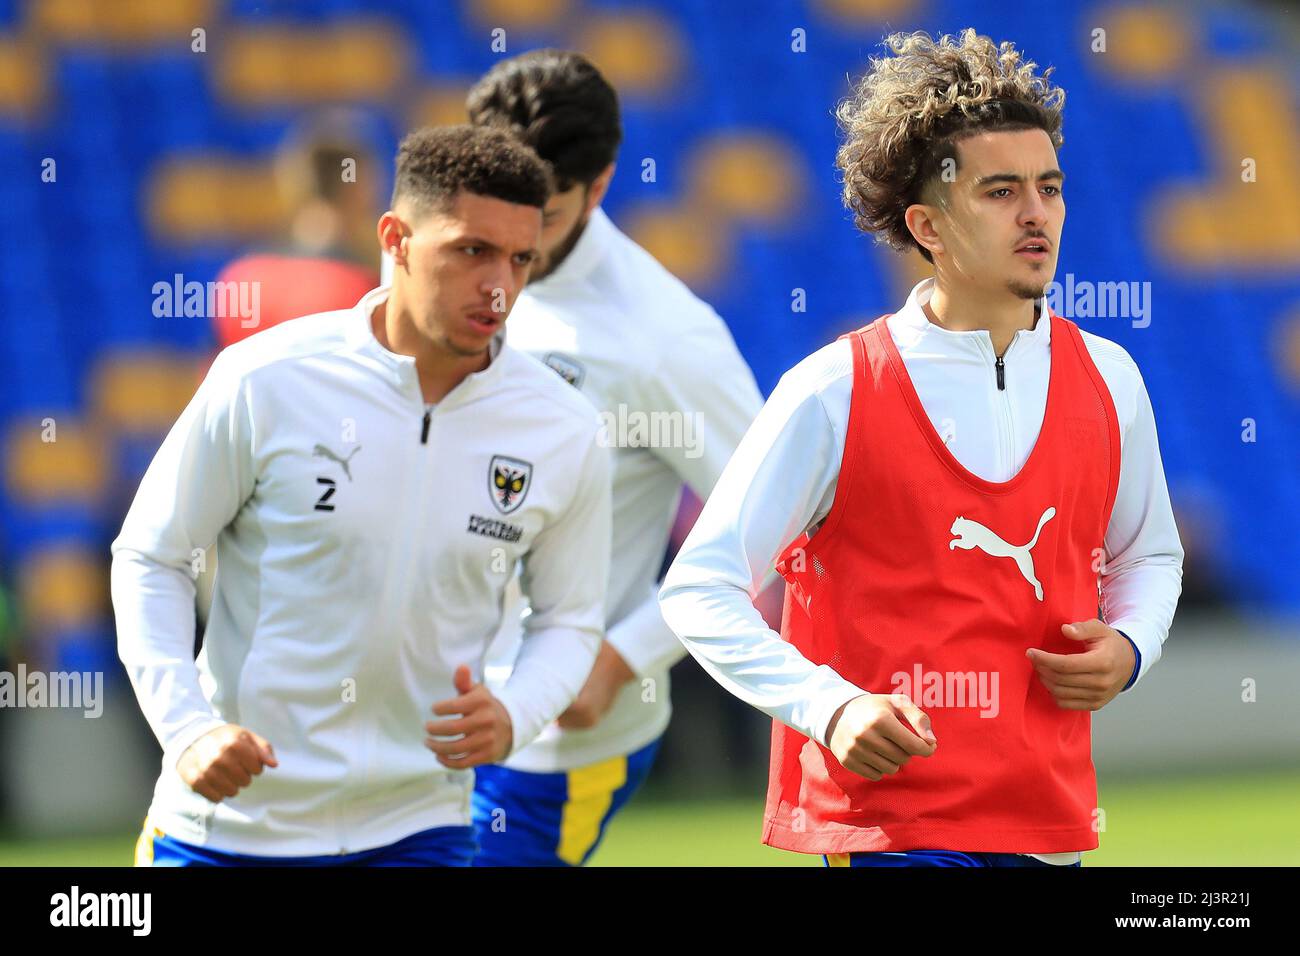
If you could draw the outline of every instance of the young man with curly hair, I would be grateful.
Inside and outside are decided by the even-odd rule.
[[[967,30],[959,36],[895,35],[838,113],[846,137],[837,159],[857,225],[900,251],[915,247],[934,268],[899,310],[820,349],[784,376],[724,472],[668,575],[660,596],[665,618],[704,668],[730,691],[775,718],[764,843],[824,856],[833,865],[942,866],[1079,865],[1080,853],[1099,846],[1089,715],[1129,688],[1157,661],[1181,590],[1181,548],[1162,471],[1151,405],[1136,365],[1125,350],[1048,311],[1044,294],[1056,267],[1065,209],[1058,158],[1064,93],[1013,48]],[[766,628],[751,600],[773,562],[788,584],[781,636]]]

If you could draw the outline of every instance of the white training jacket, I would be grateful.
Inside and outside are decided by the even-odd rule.
[[[827,516],[833,501],[846,436],[853,374],[850,342],[836,340],[805,359],[784,375],[728,465],[666,577],[660,600],[665,618],[706,671],[733,694],[805,735],[823,743],[830,718],[841,705],[865,692],[888,693],[891,688],[857,688],[826,665],[816,666],[767,626],[752,602],[776,557],[796,538]],[[992,341],[987,330],[951,331],[931,323],[922,308],[934,289],[929,278],[914,287],[904,307],[885,321],[929,419],[962,465],[986,481],[1007,482],[1021,469],[1035,444],[1044,418],[1050,362],[1050,323],[1042,320],[1046,300],[1038,300],[1039,319],[1033,329],[1017,331],[1003,356],[1005,390],[997,389]],[[1183,551],[1174,521],[1160,456],[1152,407],[1137,366],[1121,345],[1084,331],[1083,340],[1113,398],[1121,434],[1121,464],[1117,495],[1104,541],[1106,571],[1101,577],[1105,621],[1131,638],[1141,653],[1139,680],[1159,659],[1181,591]],[[1074,862],[1079,854],[1047,854],[1049,863]]]
[[[592,728],[565,730],[551,723],[532,744],[506,761],[510,768],[535,772],[562,772],[635,751],[663,735],[671,716],[669,668],[686,653],[660,613],[657,587],[683,484],[705,499],[762,405],[762,396],[724,321],[712,309],[623,232],[598,207],[568,257],[545,279],[526,285],[506,325],[508,343],[542,360],[590,399],[603,416],[605,441],[613,447],[613,541],[606,638],[637,676],[621,689],[602,721]],[[489,654],[490,674],[508,674],[517,649],[518,624],[512,615]]]
[[[436,405],[425,406],[413,360],[380,346],[371,329],[371,311],[389,292],[381,286],[351,309],[303,317],[264,331],[223,351],[152,461],[113,548],[112,591],[122,660],[165,755],[148,822],[177,839],[237,853],[278,856],[346,853],[389,844],[426,828],[469,824],[473,772],[446,769],[423,744],[433,703],[454,697],[453,672],[464,663],[482,680],[484,651],[501,624],[504,593],[516,570],[533,606],[518,666],[497,695],[511,716],[518,750],[569,704],[589,674],[603,631],[610,531],[608,450],[598,443],[598,421],[592,405],[542,364],[494,339],[489,367],[466,378]],[[279,760],[236,796],[215,805],[187,788],[175,769],[179,756],[197,737],[226,722],[247,726],[269,740]],[[194,577],[199,555],[216,540],[220,560],[203,650],[194,661]]]

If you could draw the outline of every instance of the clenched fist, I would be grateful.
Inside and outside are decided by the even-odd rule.
[[[191,744],[183,753],[176,767],[180,775],[190,788],[214,803],[236,795],[239,790],[250,785],[253,776],[260,775],[264,766],[277,767],[278,763],[270,743],[254,732],[238,725],[226,724],[212,730]]]
[[[874,781],[880,781],[885,774],[897,773],[914,756],[928,757],[936,751],[937,743],[928,716],[903,693],[889,694],[867,694],[848,701],[833,716],[828,726],[829,749],[845,769]],[[924,735],[920,738],[901,719],[905,718]]]
[[[452,769],[465,769],[501,760],[509,753],[513,742],[513,726],[506,708],[482,683],[474,683],[469,666],[461,665],[454,671],[453,680],[459,696],[433,704],[432,711],[439,716],[460,714],[456,719],[426,722],[425,728],[430,737],[424,741],[426,747],[436,754],[439,762]],[[456,737],[451,740],[434,740],[438,736]]]

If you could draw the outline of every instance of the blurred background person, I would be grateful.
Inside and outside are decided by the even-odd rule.
[[[368,145],[363,118],[353,112],[337,111],[313,117],[290,133],[275,159],[275,180],[287,211],[285,233],[279,246],[241,256],[225,267],[216,280],[221,283],[257,283],[260,314],[251,322],[247,316],[224,314],[212,316],[218,345],[223,348],[258,331],[299,316],[352,307],[366,292],[380,284],[369,233],[378,212],[379,200],[372,148]]]

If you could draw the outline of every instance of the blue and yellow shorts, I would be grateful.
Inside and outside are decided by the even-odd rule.
[[[474,860],[474,866],[575,866],[584,864],[598,847],[608,823],[646,779],[661,741],[657,740],[629,755],[616,757],[568,772],[532,773],[494,765],[477,767],[472,807],[479,853]]]

